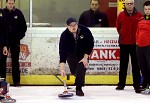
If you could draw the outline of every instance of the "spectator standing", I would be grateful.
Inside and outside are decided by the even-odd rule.
[[[134,0],[125,0],[125,7],[124,11],[120,12],[120,13],[117,18],[116,22],[116,26],[119,36],[120,55],[120,65],[119,78],[119,82],[117,87],[116,90],[123,90],[126,84],[127,69],[128,67],[129,59],[129,55],[131,58],[132,70],[133,82],[133,86],[135,90],[136,94],[137,93],[139,92],[140,84],[140,77],[141,79],[140,73],[140,69],[138,65],[137,57],[136,52],[136,33],[137,27],[139,20],[142,16],[142,14],[136,10],[135,6],[134,5]]]
[[[4,16],[6,20],[8,36],[8,50],[10,51],[12,62],[12,75],[13,83],[15,87],[18,86],[20,86],[20,70],[19,61],[20,45],[20,41],[25,35],[26,30],[27,30],[26,22],[24,16],[22,12],[14,6],[15,2],[15,0],[6,0],[6,8],[3,9],[4,13]],[[6,58],[8,57],[4,56],[3,55],[3,59],[2,63],[4,64],[3,67],[4,68],[6,69]],[[3,75],[4,74],[7,72],[3,71]]]
[[[86,25],[84,26],[91,27],[109,27],[108,19],[106,14],[105,13],[100,11],[99,8],[99,4],[100,4],[99,0],[91,0],[90,3],[90,10],[84,11],[80,16],[79,20],[79,24]]]
[[[143,79],[142,85],[142,89],[149,88],[150,80],[150,28],[149,30],[150,24],[150,1],[146,1],[143,5],[144,9],[144,13],[145,13],[141,19],[140,20],[138,24],[136,35],[137,49],[137,55],[139,67],[140,67]]]

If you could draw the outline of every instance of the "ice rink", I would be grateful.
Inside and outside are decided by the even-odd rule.
[[[85,86],[83,89],[85,96],[81,97],[75,95],[75,92],[71,92],[74,93],[74,96],[69,98],[59,98],[58,95],[64,91],[64,87],[62,86],[28,86],[14,87],[10,86],[10,93],[9,93],[11,97],[17,100],[17,102],[15,103],[144,103],[142,102],[146,103],[150,102],[150,95],[146,95],[140,94],[135,93],[132,86],[126,86],[124,90],[119,91],[115,90],[116,86]],[[76,87],[72,86],[68,86],[74,89]]]

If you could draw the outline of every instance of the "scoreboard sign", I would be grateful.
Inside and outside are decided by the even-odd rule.
[[[118,10],[117,8],[118,12],[117,11],[118,15],[120,12],[124,10],[125,6],[125,5],[124,1],[126,0],[118,0]]]

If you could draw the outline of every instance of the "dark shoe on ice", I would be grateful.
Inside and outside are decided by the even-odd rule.
[[[20,83],[18,82],[19,83],[14,83],[14,87],[20,87]]]
[[[117,85],[116,90],[124,90],[124,86],[118,86]]]
[[[135,89],[136,94],[137,93],[141,93],[142,90],[140,89]]]
[[[134,88],[136,93],[140,93],[146,89],[147,88],[141,87],[137,88]]]
[[[84,96],[84,94],[82,90],[82,86],[76,86],[76,95],[79,96]]]
[[[84,96],[84,94],[82,90],[76,90],[76,95],[79,96]]]

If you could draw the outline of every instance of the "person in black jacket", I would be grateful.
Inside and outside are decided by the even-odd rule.
[[[105,13],[100,11],[99,8],[99,0],[91,0],[90,3],[90,10],[84,11],[80,16],[79,20],[79,24],[86,25],[84,26],[91,27],[109,27],[108,19]]]
[[[4,73],[2,72],[5,71],[6,72],[6,68],[3,68],[3,64],[4,65],[2,62],[2,57],[3,55],[7,55],[8,52],[7,47],[7,42],[8,44],[7,39],[7,33],[5,19],[3,14],[3,10],[1,8],[0,11],[0,78],[5,78],[6,77],[6,73]]]
[[[25,33],[27,29],[26,22],[23,14],[19,9],[15,8],[14,3],[15,5],[15,0],[6,0],[6,8],[3,9],[4,13],[4,16],[6,20],[7,25],[8,39],[8,44],[11,55],[12,61],[12,75],[14,86],[20,86],[20,74],[19,61],[20,45],[20,41],[25,35]],[[6,57],[7,56],[3,57],[3,63],[5,64],[4,68],[6,69]]]
[[[60,72],[62,77],[65,77],[66,75],[64,67],[66,62],[66,60],[68,64],[70,69],[71,74],[75,75],[76,79],[75,78],[76,91],[76,95],[80,96],[84,96],[84,94],[82,90],[82,86],[84,86],[85,78],[86,69],[88,65],[88,57],[90,54],[93,48],[94,44],[94,39],[90,30],[86,27],[82,25],[78,24],[75,18],[70,17],[69,19],[68,17],[66,24],[67,22],[67,28],[61,35],[59,45],[60,64]]]

